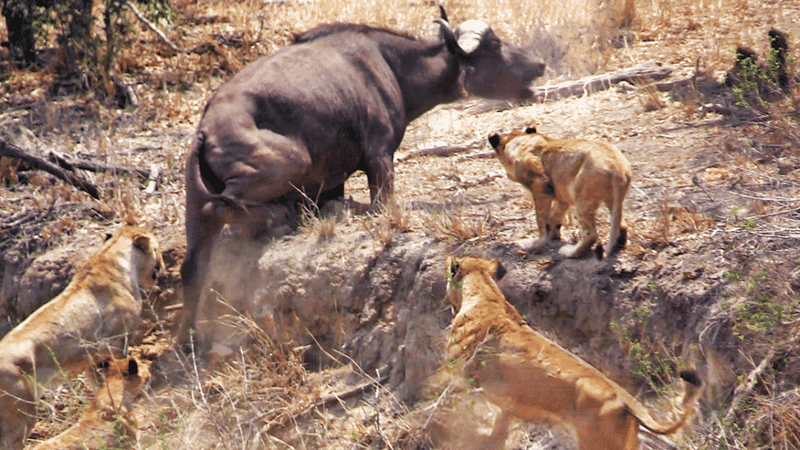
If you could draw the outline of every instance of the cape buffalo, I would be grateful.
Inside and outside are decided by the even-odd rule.
[[[186,215],[187,253],[181,269],[184,306],[178,333],[179,342],[186,345],[195,320],[200,291],[213,244],[225,224],[243,225],[273,223],[286,214],[284,204],[307,196],[314,199],[342,196],[344,181],[358,169],[366,172],[373,204],[390,201],[393,190],[393,154],[401,142],[408,123],[439,104],[453,101],[468,93],[486,98],[517,99],[531,97],[530,84],[545,71],[545,64],[528,50],[501,41],[486,23],[470,19],[452,31],[446,20],[439,19],[441,38],[430,42],[389,30],[348,23],[326,24],[298,36],[293,44],[253,62],[218,89],[207,104],[186,163]]]

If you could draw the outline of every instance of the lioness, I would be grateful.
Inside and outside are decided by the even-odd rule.
[[[71,282],[62,293],[37,310],[0,340],[0,448],[17,449],[21,447],[34,422],[37,383],[51,384],[54,378],[63,375],[73,375],[91,368],[95,357],[114,353],[123,347],[127,335],[135,330],[139,322],[142,308],[142,290],[154,287],[158,272],[164,265],[156,238],[149,230],[136,226],[125,226],[104,244],[100,251],[81,266]]]
[[[37,445],[31,450],[78,450],[103,448],[131,447],[136,440],[137,424],[133,414],[133,401],[140,393],[142,384],[149,375],[142,373],[138,361],[132,357],[104,360],[98,367],[105,381],[104,385],[99,389],[96,396],[83,412],[77,423],[59,435]]]
[[[535,207],[540,237],[535,247],[535,252],[541,252],[549,239],[559,240],[564,217],[570,205],[575,205],[576,216],[581,230],[581,239],[576,245],[564,245],[558,253],[568,257],[583,257],[597,239],[595,219],[596,212],[601,203],[605,203],[611,213],[611,227],[605,251],[609,255],[624,247],[627,239],[627,230],[623,217],[623,202],[631,181],[632,172],[629,160],[614,146],[601,140],[567,139],[555,139],[536,132],[535,127],[529,127],[525,130],[502,135],[491,134],[489,140],[510,179],[523,185],[531,192]],[[597,246],[598,257],[602,257],[602,247]]]
[[[683,371],[680,375],[688,383],[680,406],[682,413],[674,423],[662,424],[653,419],[645,406],[618,385],[587,363],[528,327],[520,314],[505,298],[495,282],[506,272],[498,261],[471,257],[456,258],[451,256],[447,258],[447,295],[455,311],[447,346],[449,360],[464,362],[464,375],[479,384],[492,402],[501,408],[502,412],[495,429],[482,448],[501,448],[505,440],[509,415],[532,421],[541,421],[570,427],[576,435],[579,450],[598,449],[638,449],[639,424],[656,434],[671,434],[679,430],[687,421],[701,392],[701,381],[695,371]]]

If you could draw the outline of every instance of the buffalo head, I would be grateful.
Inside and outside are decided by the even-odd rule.
[[[543,74],[546,66],[544,62],[527,49],[500,40],[487,23],[477,20],[469,20],[461,24],[453,31],[444,19],[436,20],[441,26],[442,33],[449,50],[460,59],[464,68],[463,83],[467,93],[481,97],[501,99],[526,99],[532,96],[531,85],[535,79]]]

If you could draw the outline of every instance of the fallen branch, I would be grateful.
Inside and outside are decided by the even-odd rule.
[[[672,72],[672,68],[656,61],[650,61],[639,65],[602,74],[589,76],[575,80],[533,88],[533,95],[532,100],[536,102],[543,102],[549,100],[556,100],[571,96],[578,96],[604,90],[624,82],[629,84],[642,83],[653,80],[658,80],[668,77]],[[465,109],[468,114],[479,114],[490,111],[498,111],[513,108],[514,104],[506,100],[483,100],[474,104],[470,103],[464,104],[455,104],[450,108],[457,109]],[[688,84],[692,80],[681,80],[676,82],[657,84],[656,87],[659,91],[670,90],[676,85]],[[635,89],[630,85],[628,89]]]
[[[180,53],[178,47],[173,44],[166,35],[162,32],[139,11],[137,7],[128,0],[126,0],[125,4],[137,18],[140,21],[153,31],[158,37],[176,53]]]
[[[93,172],[102,172],[123,173],[135,176],[144,179],[150,179],[152,169],[150,170],[112,165],[91,162],[84,160],[77,160],[73,161],[69,160],[62,154],[51,149],[48,153],[49,160],[66,170],[73,171],[77,169],[85,170]]]
[[[0,156],[7,156],[26,161],[38,169],[43,170],[70,184],[87,193],[95,199],[100,199],[98,188],[96,186],[73,173],[67,171],[59,166],[48,161],[40,157],[30,154],[23,149],[13,144],[0,140]]]
[[[664,79],[672,73],[672,68],[656,61],[650,61],[633,67],[618,70],[603,74],[585,77],[578,80],[565,82],[547,86],[543,86],[534,88],[534,101],[555,100],[575,95],[581,95],[607,89],[623,81],[631,83],[641,83],[646,81]]]
[[[442,146],[424,149],[407,153],[397,158],[398,163],[414,158],[428,156],[436,156],[443,157],[465,152],[482,147],[486,144],[486,139],[476,139],[464,145]]]
[[[324,408],[341,401],[361,394],[389,380],[389,375],[387,374],[378,379],[370,381],[344,391],[336,392],[315,401],[310,401],[306,406],[295,409],[295,411],[288,412],[284,409],[276,413],[271,412],[260,415],[257,419],[260,419],[271,415],[267,421],[267,423],[261,431],[267,434],[275,427],[284,425],[290,421],[303,417],[309,414],[314,410],[320,408]]]

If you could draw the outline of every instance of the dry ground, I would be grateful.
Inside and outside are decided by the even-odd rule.
[[[453,23],[470,18],[487,19],[502,37],[537,49],[550,66],[542,85],[657,59],[674,67],[670,82],[697,76],[698,87],[659,92],[651,86],[620,87],[554,102],[493,108],[474,100],[439,107],[412,123],[395,158],[399,208],[381,213],[363,213],[368,194],[364,175],[356,175],[347,183],[348,200],[336,210],[308,216],[296,233],[273,245],[279,251],[304,255],[333,272],[352,270],[318,254],[368,254],[376,266],[408,263],[402,254],[417,244],[431,250],[482,253],[501,258],[513,269],[504,290],[532,324],[597,366],[662,411],[678,366],[699,363],[710,384],[695,422],[676,440],[682,448],[800,448],[798,317],[800,218],[800,130],[797,126],[799,94],[796,84],[786,99],[753,109],[735,107],[730,90],[711,86],[732,66],[737,44],[765,53],[767,29],[774,26],[790,33],[793,52],[800,50],[800,6],[797,2],[729,0],[546,1],[487,0],[444,2]],[[0,334],[64,287],[73,268],[117,225],[130,219],[151,227],[161,239],[169,268],[151,302],[144,332],[166,335],[176,313],[164,305],[176,303],[177,269],[184,253],[182,163],[193,131],[209,93],[248,62],[288,43],[292,35],[325,21],[346,20],[396,28],[432,38],[436,6],[425,1],[290,2],[174,2],[174,24],[161,24],[180,48],[194,51],[174,55],[143,27],[128,41],[117,61],[119,76],[135,84],[140,107],[118,110],[94,90],[56,96],[58,70],[18,71],[5,66],[0,87],[0,133],[20,146],[43,152],[50,149],[115,165],[161,169],[156,191],[145,194],[146,180],[112,173],[84,174],[102,188],[98,201],[46,175],[4,159],[1,169],[0,314],[6,315]],[[413,397],[366,363],[362,352],[346,350],[394,326],[400,315],[388,306],[354,336],[345,336],[321,343],[329,369],[310,371],[308,355],[321,352],[307,336],[280,341],[243,316],[235,324],[257,344],[211,364],[169,351],[158,363],[150,386],[139,402],[140,448],[447,448],[459,445],[459,436],[489,426],[494,411],[466,384],[445,373],[428,374]],[[523,189],[508,180],[484,139],[490,132],[533,123],[550,136],[604,138],[618,145],[634,166],[634,181],[624,210],[630,227],[628,247],[611,263],[559,261],[554,246],[542,255],[527,254],[528,239],[536,234],[534,211]],[[43,439],[70,425],[82,403],[80,381],[53,391],[42,404],[42,420],[34,439]],[[560,431],[518,423],[508,449],[570,448],[571,440]],[[446,326],[449,312],[434,299],[429,306],[435,335]],[[422,149],[465,147],[442,156],[423,156]],[[360,299],[352,309],[360,313],[376,306]],[[428,296],[440,296],[442,278]]]

